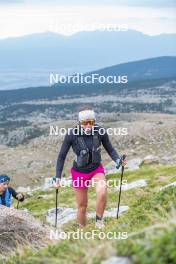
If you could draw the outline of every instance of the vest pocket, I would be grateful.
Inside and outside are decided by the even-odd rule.
[[[96,150],[92,151],[92,162],[95,163],[101,163],[101,149],[99,148]]]
[[[77,157],[77,163],[78,167],[83,167],[87,165],[88,163],[89,157],[89,153],[85,150],[81,150],[79,155]]]

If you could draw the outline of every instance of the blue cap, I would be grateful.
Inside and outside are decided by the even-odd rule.
[[[10,181],[10,177],[6,175],[0,175],[0,183],[10,182],[8,181]]]

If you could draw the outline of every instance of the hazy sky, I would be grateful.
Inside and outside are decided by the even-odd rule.
[[[79,0],[75,1],[71,0],[14,0],[0,0],[0,38],[19,36],[39,32],[51,31],[67,35],[73,34],[73,33],[78,31],[96,29],[97,27],[101,28],[116,27],[116,30],[124,27],[141,31],[147,34],[152,35],[163,33],[176,33],[176,0],[154,0],[136,1],[128,0]]]

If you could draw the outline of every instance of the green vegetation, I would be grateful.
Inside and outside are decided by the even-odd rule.
[[[141,264],[157,264],[155,263],[165,264],[169,263],[172,264],[176,263],[176,253],[175,249],[176,241],[176,187],[170,187],[160,191],[161,187],[172,182],[176,181],[176,165],[143,165],[139,170],[132,172],[125,172],[125,178],[129,182],[139,179],[146,179],[148,184],[146,187],[133,189],[126,191],[122,191],[121,205],[129,205],[129,210],[123,214],[118,221],[113,218],[105,218],[105,233],[112,232],[127,232],[129,238],[125,239],[101,239],[98,237],[89,240],[85,239],[81,239],[75,240],[71,239],[57,241],[57,243],[41,250],[37,252],[32,252],[29,250],[24,251],[23,254],[17,254],[6,261],[7,264],[12,264],[53,263],[92,263],[97,264],[112,255],[125,256],[130,256],[132,263]],[[22,207],[28,208],[31,213],[43,221],[45,221],[45,217],[46,211],[54,206],[55,190],[50,190],[46,192],[42,191],[35,192],[32,197],[28,197]],[[60,206],[76,207],[71,188],[64,188],[60,190],[59,201]],[[116,207],[117,205],[118,193],[109,188],[108,197],[108,201],[107,208]],[[95,204],[95,198],[94,189],[89,189],[89,211],[94,210]],[[77,231],[77,225],[74,220],[63,226],[64,232]],[[94,230],[94,219],[88,219],[88,224],[84,232]],[[113,174],[108,177],[110,179],[117,178],[117,175]]]

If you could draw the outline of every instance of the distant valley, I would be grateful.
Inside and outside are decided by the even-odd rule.
[[[26,142],[31,139],[38,137],[47,133],[48,124],[62,120],[67,120],[76,119],[78,110],[81,104],[89,104],[93,106],[100,117],[108,113],[112,116],[121,113],[155,113],[176,114],[176,57],[162,57],[127,63],[102,69],[97,72],[104,75],[115,74],[122,74],[127,73],[129,81],[127,84],[102,84],[98,83],[92,84],[69,84],[57,85],[7,91],[0,91],[0,144],[11,145],[17,145]]]

